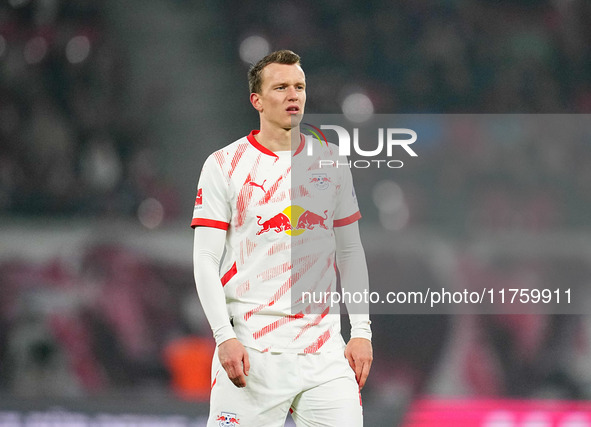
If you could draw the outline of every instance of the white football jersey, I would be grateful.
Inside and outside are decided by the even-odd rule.
[[[333,228],[349,224],[360,218],[350,170],[345,164],[346,159],[338,157],[338,147],[331,144],[316,145],[312,156],[304,148],[304,138],[295,153],[288,151],[271,152],[254,138],[258,131],[252,133],[213,153],[205,162],[199,180],[192,225],[214,227],[227,230],[224,256],[221,264],[220,277],[225,293],[228,311],[238,338],[244,345],[261,351],[315,353],[321,350],[342,348],[343,342],[340,332],[340,318],[338,307],[329,307],[331,301],[315,303],[304,297],[304,292],[330,292],[336,290],[335,240]],[[321,160],[333,159],[332,167],[328,161],[320,164]]]

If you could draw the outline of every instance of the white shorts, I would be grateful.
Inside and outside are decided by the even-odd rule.
[[[238,388],[230,381],[219,361],[217,351],[215,352],[212,365],[212,386],[208,427],[283,427],[288,413],[292,411],[292,417],[298,427],[336,427],[359,427],[363,426],[361,397],[354,373],[342,351],[338,351],[315,354],[302,354],[261,352],[247,347],[250,365],[246,388]]]

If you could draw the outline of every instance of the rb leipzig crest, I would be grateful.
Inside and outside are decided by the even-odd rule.
[[[325,190],[328,188],[331,181],[327,174],[325,173],[313,173],[310,182],[314,184],[317,189],[321,190]]]
[[[218,421],[220,427],[236,427],[240,424],[236,414],[235,413],[221,412],[219,416],[217,416],[216,421]]]

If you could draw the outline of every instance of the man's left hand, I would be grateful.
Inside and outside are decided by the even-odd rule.
[[[372,342],[364,338],[352,338],[348,343],[345,350],[345,356],[354,372],[360,389],[361,390],[364,386],[370,370],[373,358]]]

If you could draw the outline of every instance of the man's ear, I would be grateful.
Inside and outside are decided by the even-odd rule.
[[[262,104],[260,99],[260,95],[257,93],[251,93],[250,96],[250,101],[253,106],[257,111],[262,112]]]

